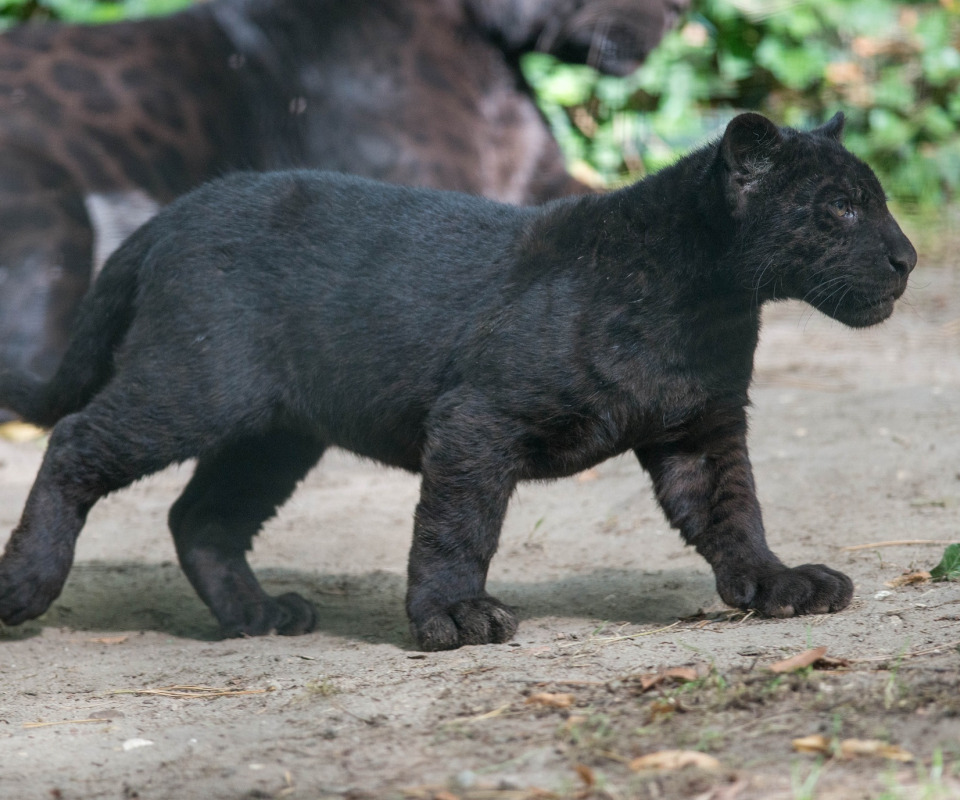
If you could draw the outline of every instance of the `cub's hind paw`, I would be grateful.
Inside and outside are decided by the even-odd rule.
[[[46,611],[59,594],[59,591],[47,591],[40,587],[18,585],[0,587],[0,622],[9,625],[18,625],[26,621],[40,616]]]
[[[311,632],[316,626],[316,613],[312,604],[296,593],[287,593],[276,597],[269,597],[265,600],[243,607],[244,620],[240,621],[221,621],[221,627],[224,635],[228,637],[259,636],[274,633],[281,635],[299,635]]]
[[[489,595],[462,600],[445,607],[434,607],[430,612],[411,619],[411,630],[418,648],[425,651],[431,651],[455,649],[461,646],[505,642],[512,638],[518,627],[518,618],[512,609]]]
[[[842,573],[820,564],[807,564],[793,568],[782,567],[770,570],[758,575],[741,575],[722,582],[718,576],[718,589],[724,601],[736,606],[755,609],[766,616],[775,617],[789,617],[797,615],[830,613],[842,610],[850,603],[853,593],[853,584],[850,578]]]
[[[56,561],[41,558],[32,560],[7,553],[0,561],[0,621],[8,625],[17,625],[40,616],[45,612],[61,593],[69,570],[69,561],[65,569]]]

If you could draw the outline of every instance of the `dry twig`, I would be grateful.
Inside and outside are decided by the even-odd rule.
[[[232,689],[220,687],[181,685],[174,685],[168,687],[140,689],[131,689],[111,690],[109,694],[127,694],[168,697],[184,699],[204,699],[227,696],[237,696],[267,693],[270,689]]]
[[[949,540],[917,539],[911,540],[898,540],[877,542],[843,547],[839,550],[849,552],[883,547],[898,546],[927,545],[948,545],[953,542]]]
[[[108,723],[113,721],[108,718],[86,718],[84,719],[68,720],[45,722],[43,721],[22,723],[24,728],[38,728],[63,725],[85,724],[96,723]]]

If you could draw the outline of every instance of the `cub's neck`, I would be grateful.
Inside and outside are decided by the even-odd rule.
[[[724,303],[742,304],[744,308],[756,305],[747,267],[738,261],[743,235],[728,211],[722,187],[722,166],[719,162],[719,144],[712,144],[690,154],[673,165],[620,190],[596,196],[562,199],[544,207],[535,231],[550,241],[557,257],[563,259],[565,253],[576,253],[580,268],[584,268],[584,254],[592,254],[591,267],[618,276],[628,283],[637,274],[664,286],[664,292],[682,304],[702,304],[707,298],[724,299]]]

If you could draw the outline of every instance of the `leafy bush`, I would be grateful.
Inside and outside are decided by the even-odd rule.
[[[802,127],[821,123],[839,109],[847,113],[847,145],[876,168],[891,195],[903,202],[933,205],[953,196],[960,186],[960,0],[942,0],[941,4],[896,3],[891,0],[813,0],[801,4],[785,0],[699,0],[680,29],[670,34],[637,74],[622,80],[598,75],[592,68],[559,64],[544,55],[528,56],[524,70],[540,96],[542,107],[572,161],[588,164],[607,183],[654,169],[676,158],[692,145],[720,132],[731,116],[739,110],[758,110],[785,124]]]

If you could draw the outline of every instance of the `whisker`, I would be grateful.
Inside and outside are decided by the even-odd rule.
[[[804,302],[811,303],[813,299],[819,298],[825,290],[839,284],[843,284],[846,280],[844,276],[836,276],[818,284],[809,290],[801,299]]]
[[[846,296],[853,290],[853,286],[848,286],[846,290],[840,297],[838,300],[834,310],[834,317],[838,311],[841,305]]]

